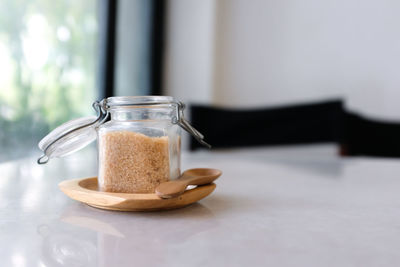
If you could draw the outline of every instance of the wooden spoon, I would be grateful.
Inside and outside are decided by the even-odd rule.
[[[221,171],[216,169],[202,168],[198,168],[194,169],[190,169],[185,171],[179,179],[161,183],[156,189],[156,193],[159,197],[164,198],[173,198],[178,196],[185,192],[188,185],[202,185],[211,183],[219,177],[222,173]]]

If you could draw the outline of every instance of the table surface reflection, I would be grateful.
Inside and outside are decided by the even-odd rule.
[[[97,171],[95,150],[88,149],[65,158],[52,160],[48,165],[38,166],[33,157],[0,164],[0,266],[230,266],[400,266],[400,160],[357,158],[339,158],[333,145],[303,146],[229,150],[214,152],[203,151],[183,154],[182,168],[208,167],[221,169],[224,173],[217,182],[217,187],[213,194],[198,203],[182,209],[159,212],[118,212],[99,210],[71,200],[58,189],[57,184],[64,179],[95,176]]]

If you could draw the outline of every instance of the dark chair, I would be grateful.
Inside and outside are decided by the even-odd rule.
[[[372,120],[350,112],[345,112],[343,124],[343,134],[340,141],[341,155],[346,156],[365,156],[388,157],[400,157],[400,123],[395,123]]]
[[[400,124],[381,122],[370,120],[356,114],[345,111],[342,100],[335,100],[324,102],[263,109],[229,109],[198,105],[191,105],[191,123],[205,136],[205,140],[215,148],[224,148],[258,146],[321,143],[337,143],[340,148],[340,154],[344,156],[361,155],[395,157],[400,157],[400,142],[396,140],[400,135]],[[192,138],[190,144],[192,151],[202,146]]]

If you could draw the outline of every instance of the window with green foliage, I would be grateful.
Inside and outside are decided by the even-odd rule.
[[[97,0],[1,0],[0,5],[0,151],[0,161],[3,161],[31,154],[36,148],[38,141],[52,129],[69,119],[93,113],[91,109],[91,102],[98,97],[95,88],[95,77],[97,62],[97,38],[98,34],[97,11]]]

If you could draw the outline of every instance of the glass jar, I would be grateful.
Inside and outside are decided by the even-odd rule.
[[[107,99],[106,107],[110,115],[110,120],[98,127],[98,131],[99,181],[100,190],[112,192],[147,193],[152,193],[159,184],[180,177],[180,152],[181,146],[180,127],[173,120],[177,113],[179,106],[174,103],[172,97],[112,97]]]
[[[50,158],[64,156],[82,148],[97,138],[99,171],[98,176],[99,189],[108,192],[141,193],[153,193],[159,184],[180,177],[180,169],[181,140],[180,129],[184,129],[190,133],[201,143],[209,147],[203,140],[203,136],[186,121],[183,115],[184,104],[169,96],[142,96],[138,97],[110,97],[94,103],[93,106],[99,113],[97,117],[86,117],[68,122],[60,126],[40,141],[39,147],[45,154],[37,160],[39,164],[47,163]]]

